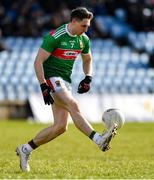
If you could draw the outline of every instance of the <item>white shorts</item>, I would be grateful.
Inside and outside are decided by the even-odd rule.
[[[71,84],[64,80],[60,77],[52,77],[46,80],[46,81],[49,86],[50,86],[54,93],[55,92],[59,92],[63,89],[67,89],[67,90],[71,91],[72,87],[71,89]]]

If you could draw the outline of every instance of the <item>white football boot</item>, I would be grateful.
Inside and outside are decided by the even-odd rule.
[[[24,145],[22,145],[18,147],[17,147],[16,151],[18,157],[19,155],[20,163],[20,167],[22,171],[29,172],[30,170],[29,162],[30,154],[32,153],[25,152],[24,149]]]
[[[102,135],[102,139],[98,145],[99,147],[102,151],[106,151],[110,149],[109,142],[110,144],[110,142],[116,134],[117,126],[117,124],[114,124],[110,129],[103,134]]]

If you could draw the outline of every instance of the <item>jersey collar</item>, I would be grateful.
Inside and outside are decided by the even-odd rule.
[[[66,31],[68,34],[68,35],[72,37],[76,37],[78,35],[73,35],[69,32],[68,28],[68,24],[66,24]]]

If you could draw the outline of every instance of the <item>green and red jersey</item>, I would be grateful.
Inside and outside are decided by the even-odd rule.
[[[52,31],[44,37],[43,44],[42,42],[41,48],[45,49],[46,51],[51,53],[51,54],[48,58],[43,64],[45,78],[47,79],[51,77],[59,77],[63,78],[66,82],[71,82],[71,78],[70,77],[72,73],[73,65],[77,56],[81,53],[86,54],[90,53],[90,42],[88,36],[84,34],[80,35],[74,35],[74,36],[69,33],[68,28],[67,29],[68,24],[64,24],[54,31]]]

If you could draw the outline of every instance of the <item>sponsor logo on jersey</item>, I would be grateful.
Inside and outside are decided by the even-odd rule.
[[[75,60],[79,53],[80,55],[81,51],[82,50],[75,50],[67,49],[69,50],[65,49],[57,48],[56,50],[51,53],[51,55],[56,57],[57,58],[67,60]]]
[[[73,56],[78,57],[76,56],[80,53],[73,51],[64,51],[64,56]]]

